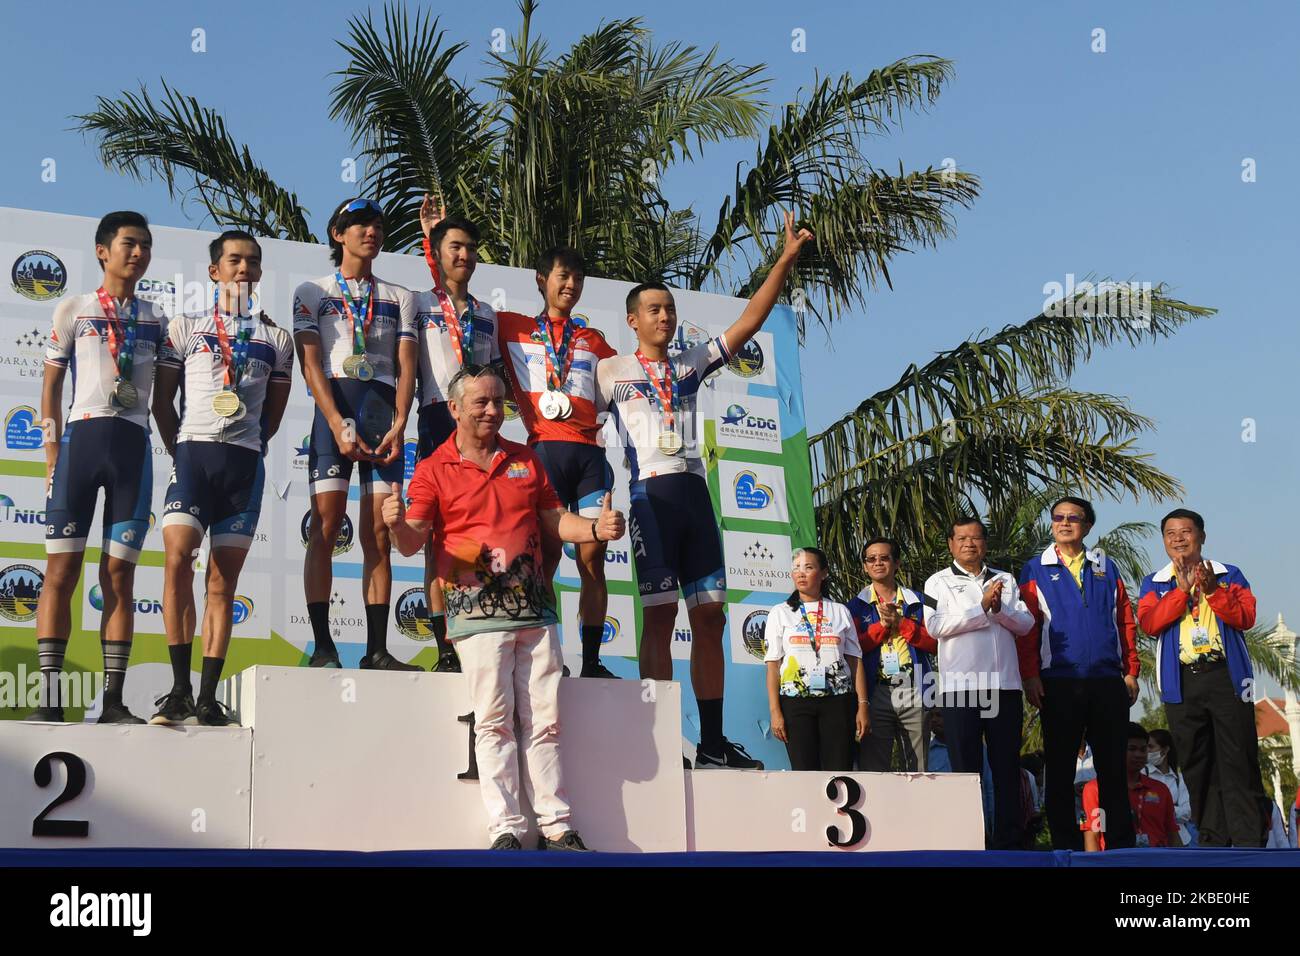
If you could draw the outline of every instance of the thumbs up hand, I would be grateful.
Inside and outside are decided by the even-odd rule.
[[[400,485],[392,482],[390,488],[391,494],[384,501],[382,507],[382,515],[385,525],[391,529],[404,522],[405,518],[405,509],[401,494]]]
[[[611,504],[612,494],[607,492],[601,502],[601,512],[595,523],[596,539],[600,541],[611,541],[621,539],[625,532],[625,519],[622,513],[613,509]]]

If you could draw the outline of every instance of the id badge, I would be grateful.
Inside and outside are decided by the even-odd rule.
[[[883,674],[888,677],[895,677],[901,672],[899,655],[896,650],[890,649],[882,651],[881,660],[881,665]]]
[[[827,688],[827,679],[826,668],[823,666],[816,666],[809,669],[807,680],[807,684],[810,691],[825,691]]]
[[[1207,629],[1203,627],[1196,627],[1192,630],[1191,637],[1192,647],[1194,652],[1201,654],[1209,652],[1212,648],[1212,644]]]

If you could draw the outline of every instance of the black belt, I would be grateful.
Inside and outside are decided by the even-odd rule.
[[[1181,667],[1197,675],[1213,671],[1228,665],[1225,657],[1214,657],[1202,656],[1189,663],[1183,663]]]

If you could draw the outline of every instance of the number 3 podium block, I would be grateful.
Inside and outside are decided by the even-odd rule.
[[[984,830],[979,775],[967,774],[844,773],[723,771],[709,770],[687,774],[689,850],[696,851],[801,851],[984,850]]]
[[[254,735],[251,847],[360,850],[484,848],[490,841],[477,779],[464,779],[473,765],[467,684],[463,675],[329,670],[257,666],[229,681],[231,702]],[[560,692],[561,758],[575,826],[592,849],[608,851],[682,851],[686,849],[685,785],[681,753],[680,686],[674,683],[565,679]]]
[[[2,720],[0,734],[0,846],[19,848],[149,847],[166,848],[247,848],[250,817],[250,778],[252,731],[240,728],[172,727],[77,724],[30,724]]]

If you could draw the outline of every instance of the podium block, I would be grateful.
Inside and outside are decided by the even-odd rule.
[[[152,848],[249,848],[252,731],[241,728],[171,727],[80,724],[31,724],[3,720],[0,731],[0,846],[17,848],[147,847]]]
[[[983,815],[978,774],[948,774],[780,772],[707,770],[687,772],[688,848],[693,851],[791,851],[984,850]]]
[[[348,849],[473,849],[487,846],[487,822],[477,780],[461,779],[473,765],[468,686],[462,674],[376,672],[257,666],[228,681],[229,700],[254,735],[251,843],[252,848]],[[574,824],[592,849],[611,851],[681,851],[686,849],[686,808],[681,751],[680,688],[676,683],[564,679],[560,691],[561,755]]]

